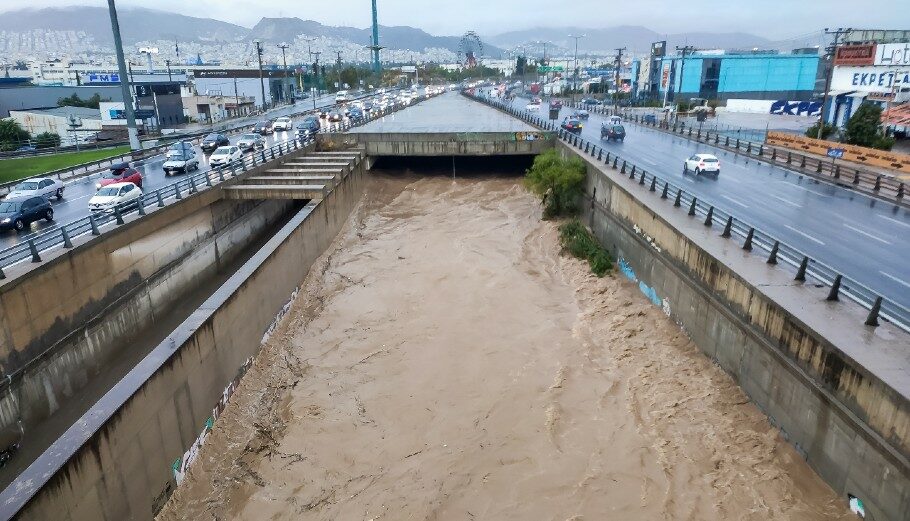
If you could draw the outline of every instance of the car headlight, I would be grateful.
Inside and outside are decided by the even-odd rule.
[[[11,218],[5,218],[1,221],[4,224],[11,222]]]

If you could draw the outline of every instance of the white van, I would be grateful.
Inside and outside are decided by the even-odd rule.
[[[347,90],[341,90],[343,91],[338,91],[336,94],[335,102],[338,103],[345,103],[351,100]]]

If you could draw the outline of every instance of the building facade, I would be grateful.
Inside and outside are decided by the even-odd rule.
[[[873,103],[885,109],[902,105],[910,101],[910,41],[901,42],[879,43],[874,42],[854,43],[840,46],[835,50],[826,117],[827,122],[842,127],[863,103]],[[865,31],[871,34],[880,34],[892,37],[903,32],[897,31]]]

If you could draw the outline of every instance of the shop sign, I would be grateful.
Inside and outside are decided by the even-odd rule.
[[[841,46],[837,48],[834,59],[834,65],[872,65],[875,59],[876,53],[876,44],[864,44],[862,45],[853,45]]]
[[[878,44],[875,56],[874,65],[893,66],[910,66],[910,43],[893,43],[891,44]]]
[[[885,67],[835,67],[832,77],[831,90],[849,90],[865,92],[890,92],[895,85],[910,85],[910,70]]]

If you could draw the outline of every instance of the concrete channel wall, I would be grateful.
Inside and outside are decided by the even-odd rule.
[[[478,156],[511,155],[536,155],[553,146],[553,133],[537,131],[520,131],[515,132],[435,133],[376,133],[360,132],[348,134],[321,134],[317,136],[318,145],[325,149],[343,149],[357,145],[364,147],[368,156]]]
[[[276,323],[317,257],[322,254],[340,230],[363,191],[363,160],[321,201],[310,203],[296,214],[215,293],[96,404],[0,496],[0,519],[16,514],[23,519],[98,520],[151,519],[175,487],[175,471],[183,468],[221,409],[271,327]]]
[[[895,328],[861,326],[865,313],[854,305],[825,302],[826,293],[808,284],[792,281],[793,275],[741,250],[736,244],[719,237],[720,232],[650,192],[648,188],[560,142],[557,147],[563,155],[580,155],[588,166],[584,219],[602,243],[619,259],[621,272],[638,283],[643,293],[682,327],[704,353],[725,369],[813,468],[845,499],[852,495],[863,500],[868,519],[902,521],[910,519],[910,417],[905,382],[885,382],[890,355],[906,360],[907,336]],[[862,353],[870,355],[861,362],[856,359]]]

